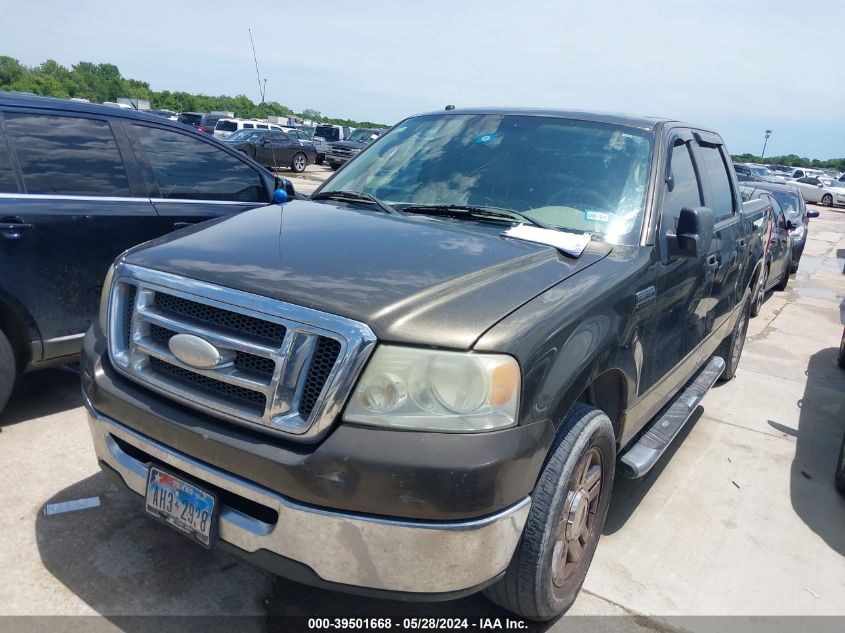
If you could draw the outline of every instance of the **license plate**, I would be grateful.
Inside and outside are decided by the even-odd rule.
[[[218,499],[214,493],[206,491],[183,479],[160,469],[152,465],[148,473],[145,501],[145,509],[147,513],[164,522],[206,548],[210,548],[216,518],[215,513]]]

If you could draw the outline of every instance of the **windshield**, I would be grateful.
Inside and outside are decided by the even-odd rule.
[[[178,121],[182,123],[195,125],[199,123],[202,117],[202,116],[198,114],[193,114],[183,113],[178,116]]]
[[[321,192],[352,191],[373,195],[399,209],[412,205],[470,205],[511,209],[550,225],[571,231],[592,233],[593,237],[615,243],[638,244],[651,156],[651,134],[632,128],[560,118],[519,115],[424,115],[408,119],[389,132],[324,186]]]
[[[793,219],[801,216],[800,203],[799,198],[797,193],[785,191],[770,191],[769,193],[776,199],[788,218]]]
[[[369,142],[373,141],[372,136],[376,133],[371,130],[360,129],[352,132],[348,140],[352,141],[361,142]]]
[[[751,167],[750,170],[755,174],[759,176],[766,176],[768,175],[768,171],[766,168],[760,167]]]

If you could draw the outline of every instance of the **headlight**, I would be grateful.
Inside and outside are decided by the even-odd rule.
[[[506,428],[515,424],[520,388],[520,373],[516,359],[506,355],[439,351],[386,345],[377,348],[358,383],[343,415],[345,421],[392,428],[448,432],[478,432]]]
[[[99,324],[104,333],[108,333],[108,313],[110,294],[115,267],[113,263],[109,268],[106,275],[101,293],[99,311]]]
[[[805,227],[802,225],[795,228],[791,233],[794,239],[799,240],[799,241],[803,239],[805,234]]]

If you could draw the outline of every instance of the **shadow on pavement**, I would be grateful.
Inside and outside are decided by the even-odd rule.
[[[617,465],[617,476],[614,482],[612,495],[608,514],[602,534],[609,535],[614,533],[623,528],[626,523],[640,504],[695,425],[703,415],[704,407],[699,405],[684,426],[652,469],[645,477],[638,479],[629,479],[619,476],[619,470]]]
[[[0,415],[0,427],[10,426],[25,421],[50,415],[81,406],[82,400],[79,375],[71,371],[60,369],[46,369],[21,376],[6,407]]]
[[[66,488],[47,501],[52,503],[99,496],[101,507],[46,516],[40,511],[35,524],[37,546],[44,567],[86,605],[125,631],[148,631],[153,619],[134,616],[173,616],[155,618],[155,631],[215,631],[208,618],[184,617],[179,616],[224,616],[238,616],[236,630],[240,633],[265,630],[266,612],[263,602],[270,590],[272,576],[223,552],[211,552],[189,542],[180,535],[144,515],[140,497],[118,488],[102,471]]]
[[[845,556],[845,499],[837,493],[833,483],[839,448],[845,428],[845,373],[836,364],[838,346],[819,350],[811,356],[806,373],[807,380],[803,397],[798,404],[800,411],[798,428],[796,432],[796,453],[791,467],[790,486],[791,502],[796,513],[810,529],[838,554]]]

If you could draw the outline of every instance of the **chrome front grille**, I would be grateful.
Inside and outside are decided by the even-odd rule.
[[[319,438],[338,415],[376,341],[366,324],[228,288],[122,263],[116,269],[110,297],[109,316],[109,347],[112,364],[124,374],[157,392],[228,421],[307,441]],[[190,334],[200,337],[220,350],[229,361],[208,370],[184,364],[169,350],[168,341],[176,334]]]

